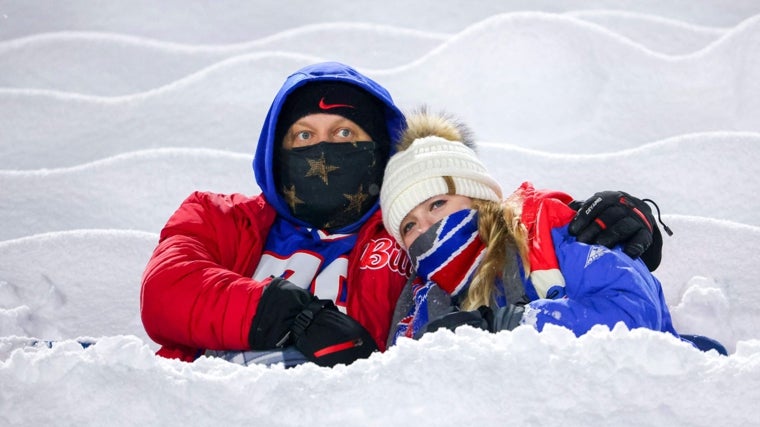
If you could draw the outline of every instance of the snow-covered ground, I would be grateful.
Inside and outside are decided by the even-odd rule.
[[[363,425],[760,425],[755,408],[760,396],[760,168],[760,2],[753,0],[543,0],[462,2],[454,0],[361,2],[317,1],[293,5],[280,2],[4,0],[0,2],[0,392],[0,425]],[[458,115],[474,128],[483,159],[507,190],[525,180],[584,198],[601,189],[621,189],[656,200],[675,236],[665,238],[664,261],[655,274],[661,279],[678,331],[714,336],[728,347],[729,357],[699,352],[669,336],[648,331],[598,328],[580,339],[557,327],[538,333],[528,328],[492,335],[469,329],[438,333],[353,364],[330,369],[307,365],[292,369],[238,366],[206,357],[190,365],[153,356],[157,346],[144,334],[139,315],[140,277],[164,222],[192,190],[258,193],[250,165],[260,127],[273,96],[288,73],[322,59],[349,63],[387,87],[403,110],[423,103]],[[35,339],[58,341],[52,348],[25,345]],[[83,337],[98,341],[85,349],[75,342]]]

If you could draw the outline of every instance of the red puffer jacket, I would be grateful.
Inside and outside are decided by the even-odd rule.
[[[162,346],[157,354],[190,362],[206,349],[227,350],[247,350],[249,330],[262,292],[270,280],[256,281],[251,278],[261,257],[268,231],[277,215],[262,195],[250,197],[240,194],[224,195],[196,191],[187,198],[169,220],[161,232],[159,242],[144,272],[141,293],[141,314],[144,327],[150,338]],[[379,348],[384,351],[395,303],[409,273],[410,265],[405,254],[392,237],[384,230],[380,210],[360,228],[357,243],[349,256],[346,312],[364,326],[374,338]]]

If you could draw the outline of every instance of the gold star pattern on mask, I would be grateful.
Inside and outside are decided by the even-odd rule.
[[[349,200],[349,204],[343,212],[351,212],[351,210],[356,210],[357,213],[361,213],[363,204],[369,196],[363,192],[363,185],[360,186],[356,194],[342,194]]]
[[[326,164],[325,159],[324,152],[321,157],[319,160],[307,160],[309,164],[310,169],[306,172],[306,177],[319,176],[323,181],[325,185],[328,185],[328,174],[340,168],[338,166],[328,165]]]
[[[290,188],[283,187],[283,195],[285,198],[292,211],[295,213],[296,205],[305,203],[303,201],[297,198],[296,193],[295,186],[291,184]]]

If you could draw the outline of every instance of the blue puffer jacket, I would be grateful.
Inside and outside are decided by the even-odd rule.
[[[566,203],[566,195],[561,193],[549,194],[537,190],[527,181],[517,190],[522,199],[521,221],[527,228],[531,271],[529,278],[523,278],[526,293],[531,301],[526,305],[522,323],[531,324],[540,330],[548,323],[567,327],[580,336],[598,323],[611,327],[622,321],[630,328],[642,327],[676,334],[660,283],[640,259],[631,259],[618,248],[610,250],[603,246],[579,243],[568,233],[567,225],[575,213]]]
[[[540,330],[547,324],[561,325],[570,329],[577,335],[583,334],[597,324],[608,325],[611,329],[617,322],[623,322],[630,328],[641,327],[671,333],[678,336],[672,324],[671,316],[664,297],[661,284],[640,259],[633,260],[622,252],[621,248],[608,249],[602,246],[579,243],[568,232],[566,225],[551,230],[552,240],[559,267],[565,282],[564,286],[551,286],[548,293],[551,297],[539,298],[530,278],[524,278],[524,285],[532,301],[526,305],[522,324],[532,324]]]

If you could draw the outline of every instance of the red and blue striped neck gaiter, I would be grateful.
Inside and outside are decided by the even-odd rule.
[[[410,246],[408,251],[416,269],[416,274],[426,281],[433,282],[452,296],[458,296],[466,290],[485,253],[486,248],[478,234],[478,215],[476,210],[470,209],[465,209],[452,214],[432,226],[415,240]]]

